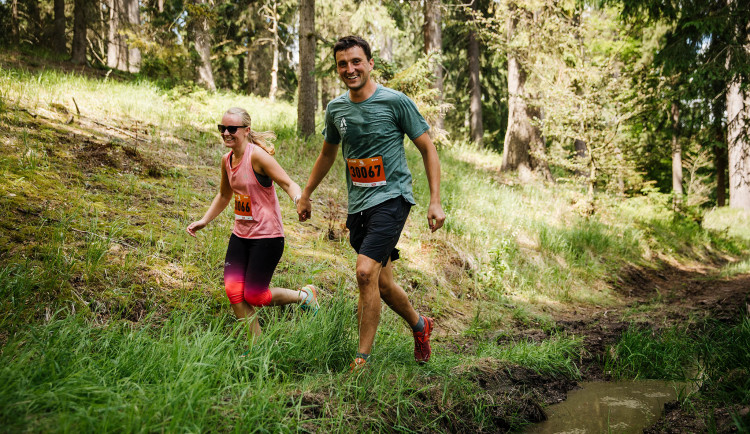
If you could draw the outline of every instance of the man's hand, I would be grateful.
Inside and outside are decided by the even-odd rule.
[[[443,226],[446,216],[444,212],[440,203],[431,203],[428,209],[427,218],[430,229],[433,233],[437,230]]]
[[[312,205],[309,197],[303,195],[297,202],[297,211],[300,223],[307,220],[311,217],[311,213]]]

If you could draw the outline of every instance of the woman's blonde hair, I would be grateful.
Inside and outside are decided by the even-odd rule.
[[[271,131],[258,132],[253,130],[250,127],[249,137],[249,141],[250,141],[256,144],[266,151],[270,155],[275,155],[274,145],[268,141],[276,139],[276,135]],[[249,127],[251,126],[251,118],[249,114],[245,109],[238,107],[232,107],[226,111],[226,114],[236,115],[241,118],[241,122],[244,127]]]

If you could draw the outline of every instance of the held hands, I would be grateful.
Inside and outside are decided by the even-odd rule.
[[[192,236],[196,237],[195,233],[199,230],[203,229],[206,225],[202,220],[201,220],[191,223],[186,229],[187,233]]]
[[[311,217],[311,213],[312,205],[309,197],[303,196],[297,201],[297,211],[300,223],[307,220]]]
[[[443,226],[446,216],[441,205],[438,201],[437,203],[431,203],[429,206],[427,216],[428,224],[430,229],[433,233]]]

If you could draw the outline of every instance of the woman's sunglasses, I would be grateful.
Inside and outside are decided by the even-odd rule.
[[[235,134],[239,128],[246,128],[243,126],[227,126],[219,124],[218,127],[219,132],[222,134],[226,131],[227,131],[231,134]]]

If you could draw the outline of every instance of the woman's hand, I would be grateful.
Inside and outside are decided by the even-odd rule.
[[[199,230],[203,229],[207,224],[203,220],[199,220],[192,223],[186,228],[187,233],[192,236],[196,237],[195,233]]]

